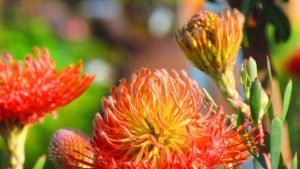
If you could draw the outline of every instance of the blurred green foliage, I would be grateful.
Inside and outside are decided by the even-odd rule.
[[[117,53],[112,54],[113,50],[102,41],[91,36],[87,38],[82,41],[66,41],[57,36],[53,30],[50,24],[42,20],[36,18],[32,18],[24,22],[18,22],[23,19],[19,19],[15,22],[10,20],[7,24],[0,26],[0,52],[2,53],[7,51],[15,56],[14,57],[19,59],[23,59],[26,54],[32,53],[32,47],[35,46],[44,47],[48,48],[54,60],[56,61],[58,68],[62,68],[71,63],[76,63],[80,59],[91,59],[96,57],[106,60],[112,64],[117,63]]]

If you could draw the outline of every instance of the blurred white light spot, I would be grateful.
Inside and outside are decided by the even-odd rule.
[[[114,82],[115,78],[115,72],[114,70],[109,64],[102,60],[98,59],[95,59],[85,62],[85,71],[90,74],[95,74],[96,76],[93,82],[98,84],[105,85],[105,86],[110,85]]]
[[[83,15],[89,18],[94,19],[113,19],[119,16],[120,14],[121,8],[119,3],[120,3],[119,1],[115,0],[84,0],[86,1],[82,1],[81,7],[81,11]]]
[[[155,9],[150,16],[148,23],[148,27],[149,31],[153,36],[158,37],[162,37],[166,35],[170,30],[172,25],[173,19],[173,13],[167,8],[160,7],[156,9]]]

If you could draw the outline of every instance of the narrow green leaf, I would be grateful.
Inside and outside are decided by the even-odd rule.
[[[243,47],[248,48],[249,46],[249,39],[247,34],[244,28],[242,42],[242,46],[245,46]]]
[[[283,106],[283,110],[281,119],[283,123],[284,122],[287,114],[290,103],[290,100],[292,92],[292,82],[290,79],[286,87],[284,95]]]
[[[272,74],[270,61],[268,56],[266,56],[267,64],[268,80],[269,78],[270,88],[269,86],[270,90],[270,94],[269,97],[273,96],[272,95]],[[264,111],[269,112],[269,115],[271,121],[274,117],[274,113],[272,105],[272,100],[273,99],[269,98],[269,101],[266,107],[266,110]]]
[[[298,165],[297,152],[296,152],[293,159],[293,169],[298,169]]]
[[[250,89],[252,81],[250,81],[250,79],[247,69],[248,59],[245,59],[242,65],[241,70],[241,74],[240,79],[241,77],[241,83],[244,91],[245,97],[245,102],[249,104],[250,94]]]
[[[280,118],[278,117],[277,117],[273,119],[271,125],[271,129],[270,136],[271,140],[270,141],[271,145],[270,149],[271,157],[271,165],[273,169],[277,169],[279,164],[281,150],[280,149],[281,145],[282,127],[282,123]]]
[[[273,106],[271,101],[269,103],[270,103],[267,110],[270,120],[273,120],[274,119],[274,110],[273,110]],[[271,100],[271,99],[270,99]]]
[[[253,121],[257,124],[259,120],[259,116],[261,109],[261,92],[262,88],[260,83],[257,79],[252,83],[250,91],[250,105],[251,115],[253,119]]]
[[[43,156],[42,154],[36,162],[33,168],[31,169],[43,169],[44,166],[46,161],[46,156],[44,153]]]
[[[266,56],[267,64],[268,79],[270,84],[270,94],[272,94],[272,73],[270,60],[268,56]]]
[[[245,118],[243,114],[239,112],[236,122],[237,126],[239,126],[243,124],[245,120]]]
[[[285,163],[283,159],[283,158],[282,154],[280,154],[280,158],[279,162],[278,169],[288,169],[288,168]]]

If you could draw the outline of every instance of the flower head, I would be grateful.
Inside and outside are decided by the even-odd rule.
[[[250,124],[245,123],[241,126],[237,128],[232,123],[228,124],[229,120],[220,107],[216,109],[207,101],[196,83],[188,78],[185,72],[178,73],[174,71],[168,72],[165,70],[157,70],[153,72],[147,69],[143,69],[136,72],[132,77],[129,82],[122,80],[120,86],[112,88],[112,94],[103,100],[104,108],[104,117],[97,115],[94,123],[95,131],[92,140],[92,146],[95,151],[95,157],[103,160],[96,160],[95,168],[109,168],[113,166],[121,168],[191,168],[195,167],[212,168],[216,165],[233,166],[237,165],[248,156],[246,152],[254,149],[256,142],[254,135],[255,127],[248,133],[247,128]]]
[[[42,52],[38,48],[34,48],[36,59],[31,55],[27,56],[25,62],[16,62],[10,54],[5,54],[4,57],[0,58],[0,123],[5,124],[15,123],[23,125],[24,124],[37,122],[43,118],[46,113],[50,113],[54,111],[58,108],[67,104],[82,94],[86,90],[93,80],[93,76],[87,75],[81,75],[82,65],[80,61],[75,67],[69,66],[58,72],[54,62],[51,58],[49,52],[45,48]]]
[[[56,166],[62,169],[62,168],[75,167],[79,168],[82,167],[87,167],[91,166],[92,163],[93,165],[93,151],[92,149],[88,138],[82,134],[78,132],[68,129],[62,129],[58,131],[57,131],[52,138],[52,139],[49,146],[49,158],[53,161]]]
[[[177,42],[187,56],[192,62],[196,67],[214,77],[216,77],[220,72],[223,73],[228,69],[232,69],[235,62],[236,55],[241,43],[242,37],[242,29],[244,20],[244,16],[237,10],[234,9],[232,17],[229,10],[225,10],[225,19],[221,14],[217,14],[210,11],[202,11],[194,15],[183,28],[178,31],[176,35]]]

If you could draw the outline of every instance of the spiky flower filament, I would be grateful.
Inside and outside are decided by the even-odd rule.
[[[91,83],[94,77],[86,74],[81,75],[82,66],[82,62],[80,62],[74,66],[71,65],[60,71],[56,71],[56,66],[47,49],[41,50],[37,48],[34,48],[36,59],[31,55],[27,56],[24,62],[16,62],[10,54],[6,54],[0,58],[0,122],[5,124],[16,123],[23,125],[29,123],[33,123],[42,119],[46,113],[54,112],[58,108],[67,104],[82,94],[88,87]]]
[[[190,80],[183,71],[180,75],[173,70],[170,75],[165,70],[152,72],[146,69],[143,69],[134,75],[128,85],[124,79],[117,88],[113,87],[111,96],[103,100],[105,113],[105,117],[103,120],[99,115],[95,122],[96,128],[96,144],[102,144],[100,148],[105,155],[112,156],[118,160],[131,161],[137,163],[143,160],[156,164],[161,163],[161,158],[169,153],[181,153],[186,151],[189,147],[189,137],[185,127],[195,122],[201,117],[200,113],[203,108],[203,95],[197,87],[196,83]]]
[[[228,119],[223,111],[219,108],[215,112],[212,105],[204,99],[202,92],[194,81],[190,80],[184,72],[178,73],[174,71],[168,72],[164,70],[157,70],[153,72],[147,69],[143,69],[136,72],[132,77],[129,82],[122,80],[119,86],[112,89],[112,94],[103,100],[104,108],[104,116],[97,115],[94,124],[95,130],[92,144],[95,150],[95,156],[104,160],[96,160],[95,168],[97,169],[109,166],[115,166],[121,168],[155,168],[191,168],[195,167],[210,168],[218,164],[226,166],[229,165],[238,165],[239,162],[247,158],[247,151],[255,149],[256,139],[254,135],[255,126],[250,133],[243,135],[242,132],[247,133],[247,123],[236,129],[233,125],[226,125]]]
[[[49,147],[49,157],[57,167],[61,169],[70,168],[90,168],[93,166],[94,160],[94,153],[88,138],[79,132],[68,129],[62,129],[58,131],[57,131],[52,138]]]
[[[186,55],[192,62],[196,67],[214,77],[219,76],[217,75],[224,72],[228,69],[232,69],[235,62],[236,55],[241,43],[243,33],[242,32],[243,25],[244,21],[244,17],[238,10],[234,9],[232,17],[229,10],[225,10],[225,18],[221,14],[217,14],[210,11],[201,11],[193,16],[183,28],[178,31],[176,35],[176,38],[179,45],[183,50]]]
[[[192,138],[194,139],[193,148],[188,152],[194,152],[188,155],[191,161],[197,161],[191,163],[195,166],[203,165],[207,168],[213,167],[217,165],[221,165],[226,168],[229,167],[234,168],[240,165],[242,161],[247,159],[250,155],[256,152],[256,146],[258,143],[259,137],[257,134],[257,126],[252,126],[252,124],[246,121],[240,126],[235,126],[236,118],[230,121],[226,116],[223,111],[221,107],[215,109],[217,110],[205,119],[206,123],[205,127],[196,128],[192,134]]]

